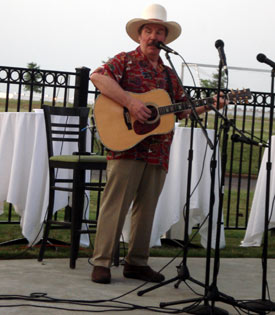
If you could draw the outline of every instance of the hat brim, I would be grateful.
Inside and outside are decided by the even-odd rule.
[[[180,36],[181,32],[181,27],[178,23],[171,21],[163,22],[165,21],[158,20],[136,19],[132,19],[127,23],[126,28],[127,33],[135,42],[139,43],[139,36],[138,31],[141,26],[147,24],[157,24],[165,26],[167,28],[168,32],[167,36],[164,42],[166,44],[168,44],[173,41]]]

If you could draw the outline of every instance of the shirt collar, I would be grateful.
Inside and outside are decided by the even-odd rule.
[[[137,52],[139,56],[141,56],[144,60],[150,64],[150,62],[147,57],[148,56],[145,56],[141,50],[140,46],[139,45],[136,49]],[[160,56],[159,55],[158,62],[157,71],[161,71],[160,72],[164,71],[164,64]]]

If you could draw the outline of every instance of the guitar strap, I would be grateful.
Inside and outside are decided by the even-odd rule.
[[[173,103],[175,103],[174,94],[172,82],[169,72],[168,68],[165,65],[165,71],[167,76],[168,88],[169,89],[168,92],[169,96],[170,96],[172,104]]]
[[[126,107],[123,107],[123,111],[124,121],[128,129],[128,130],[132,130],[133,129],[132,126],[131,119],[129,111]],[[126,53],[126,57],[125,57],[123,73],[121,78],[120,82],[122,82],[125,76],[126,68],[127,68],[128,58],[129,58],[128,53]]]

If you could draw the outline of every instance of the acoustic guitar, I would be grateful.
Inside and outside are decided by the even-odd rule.
[[[143,124],[133,118],[126,108],[117,103],[111,99],[101,94],[97,99],[94,106],[94,116],[97,130],[102,144],[107,148],[114,151],[124,151],[133,147],[147,137],[153,135],[157,135],[169,133],[174,127],[175,119],[175,114],[191,107],[188,101],[172,104],[169,94],[164,89],[155,89],[145,93],[129,93],[134,97],[142,101],[152,112],[151,117]],[[227,94],[227,98],[230,102],[234,102],[251,99],[251,94],[249,89],[233,91]],[[199,100],[192,100],[196,107],[215,103],[214,99],[210,97]]]

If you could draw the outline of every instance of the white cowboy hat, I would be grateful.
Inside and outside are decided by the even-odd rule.
[[[138,39],[139,35],[138,31],[142,25],[151,23],[163,25],[167,28],[168,32],[166,39],[164,43],[167,44],[175,40],[181,33],[181,27],[178,23],[171,21],[167,21],[167,16],[166,9],[162,6],[158,4],[152,4],[145,8],[142,15],[142,18],[136,18],[129,21],[126,26],[126,30],[128,34],[135,42],[139,43]]]

